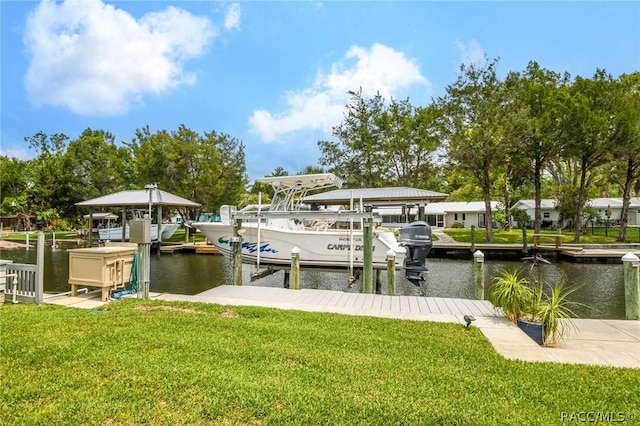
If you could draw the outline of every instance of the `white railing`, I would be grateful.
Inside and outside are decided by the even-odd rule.
[[[20,301],[29,302],[39,304],[43,304],[44,284],[43,286],[44,279],[43,275],[44,269],[44,232],[38,232],[37,255],[37,262],[35,265],[31,264],[15,264],[9,261],[8,263],[3,261],[0,273],[0,282],[4,285],[5,297],[10,297],[14,303]]]
[[[27,264],[15,264],[11,263],[6,265],[6,273],[5,296],[15,302],[20,301],[41,304],[43,300],[43,289],[41,285],[37,285],[39,281],[37,276],[38,270],[37,265]]]

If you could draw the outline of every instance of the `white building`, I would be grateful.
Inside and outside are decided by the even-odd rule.
[[[599,224],[603,225],[607,219],[607,212],[609,212],[609,224],[615,225],[619,224],[621,218],[622,202],[622,198],[595,198],[589,200],[586,205],[590,206],[596,210],[600,216]],[[541,199],[541,210],[543,227],[558,227],[559,213],[555,208],[556,201],[552,199]],[[628,221],[628,225],[640,225],[640,197],[633,197],[630,201],[629,211],[627,217]],[[512,208],[518,208],[526,211],[533,222],[535,215],[535,204],[534,200],[520,200],[514,204]]]

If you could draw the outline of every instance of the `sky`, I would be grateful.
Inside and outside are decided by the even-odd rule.
[[[87,128],[110,131],[119,143],[132,141],[136,130],[148,126],[152,133],[160,130],[175,131],[181,124],[201,134],[214,131],[234,137],[243,143],[249,180],[269,175],[279,166],[292,174],[319,163],[318,140],[334,140],[331,128],[342,123],[350,97],[348,92],[361,90],[369,98],[378,92],[387,100],[408,98],[412,106],[425,106],[446,93],[447,86],[455,82],[461,65],[499,58],[497,72],[502,78],[511,71],[522,72],[531,60],[545,68],[573,76],[591,77],[597,69],[604,69],[615,77],[640,70],[640,1],[554,1],[532,2],[510,1],[321,1],[107,1],[103,0],[31,1],[0,1],[0,154],[27,160],[36,156],[24,139],[41,131],[49,135],[62,132],[74,140]]]

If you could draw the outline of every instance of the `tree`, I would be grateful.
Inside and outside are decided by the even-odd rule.
[[[523,73],[510,73],[505,80],[507,91],[506,104],[509,116],[506,139],[511,147],[512,160],[520,156],[519,168],[521,172],[519,176],[521,183],[529,179],[533,180],[535,205],[534,222],[534,233],[540,233],[542,219],[541,206],[543,173],[547,164],[560,153],[559,143],[565,129],[563,123],[566,93],[563,89],[569,83],[569,74],[562,75],[542,68],[535,62],[530,62]]]
[[[25,195],[26,200],[23,207],[27,220],[27,226],[31,227],[28,218],[30,214],[36,215],[60,206],[61,200],[65,199],[64,191],[66,176],[64,171],[63,160],[69,138],[63,134],[54,134],[50,136],[42,132],[38,133],[25,139],[31,149],[36,150],[36,156],[31,162],[29,179]]]
[[[442,124],[447,140],[447,153],[455,168],[466,170],[472,174],[482,189],[485,204],[486,230],[486,242],[492,242],[491,173],[496,167],[504,162],[504,151],[500,148],[503,137],[503,125],[504,109],[502,104],[504,85],[497,77],[495,70],[497,60],[481,65],[462,65],[457,81],[447,87],[447,95],[439,100],[446,113]]]
[[[612,94],[615,100],[613,103],[614,113],[615,142],[614,147],[614,158],[609,176],[611,180],[621,188],[623,201],[621,210],[620,229],[618,241],[624,242],[626,238],[630,200],[633,189],[640,184],[640,73],[621,75]]]
[[[322,154],[320,165],[330,167],[330,171],[335,173],[346,181],[348,185],[358,187],[375,187],[384,186],[388,166],[388,162],[382,149],[381,131],[377,122],[382,113],[384,100],[379,93],[372,99],[364,98],[361,87],[358,92],[348,91],[352,101],[346,106],[347,110],[343,122],[333,128],[333,136],[337,138],[339,142],[325,141],[319,141],[318,145]]]
[[[136,130],[136,138],[128,145],[134,153],[139,184],[156,183],[162,189],[201,203],[204,209],[211,211],[218,211],[221,205],[228,204],[236,205],[240,203],[247,183],[244,147],[240,141],[228,135],[212,131],[201,135],[181,124],[177,130],[170,133],[164,130],[152,134],[148,127]],[[196,213],[180,210],[180,214],[187,219]]]
[[[396,185],[423,188],[426,182],[432,181],[435,174],[432,158],[440,143],[439,135],[436,124],[441,114],[441,110],[435,103],[423,108],[413,108],[408,98],[402,101],[391,99],[390,105],[382,111],[381,115],[375,121],[380,130],[380,134],[382,145],[381,149],[387,156],[386,166],[383,170],[387,175],[385,180]]]
[[[131,154],[128,148],[116,145],[114,136],[110,132],[102,130],[93,130],[87,127],[78,138],[70,142],[62,161],[63,166],[64,184],[60,191],[60,197],[58,206],[56,206],[63,215],[68,217],[78,214],[74,204],[81,201],[105,195],[119,191],[134,188],[133,169]]]
[[[10,207],[16,207],[16,199],[26,192],[28,188],[29,177],[28,162],[20,160],[16,158],[10,158],[6,156],[0,156],[0,195],[2,199],[0,206],[0,214],[13,214],[17,213]]]
[[[576,202],[575,229],[574,242],[579,242],[582,230],[583,212],[588,199],[587,192],[597,174],[598,169],[609,162],[615,145],[616,132],[613,113],[615,100],[611,93],[614,84],[611,76],[606,74],[604,70],[597,70],[592,79],[577,77],[571,87],[566,125],[566,130],[563,135],[563,156],[574,163],[578,172],[578,189]]]

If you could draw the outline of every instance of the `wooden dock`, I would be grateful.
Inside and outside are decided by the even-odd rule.
[[[239,286],[223,285],[192,296],[193,300],[213,303],[272,307],[319,312],[327,312],[409,319],[428,319],[436,321],[445,321],[462,322],[462,317],[467,314],[479,317],[488,317],[499,316],[491,303],[485,300],[414,296],[394,296],[345,292],[330,290],[307,289],[293,290],[274,287],[264,287],[248,285]]]
[[[206,254],[221,255],[220,251],[214,246],[210,244],[200,243],[172,243],[170,244],[163,244],[160,248],[160,253],[167,254],[172,254],[178,252],[185,252],[199,254]]]
[[[607,245],[609,246],[581,244],[570,245],[566,244],[555,246],[555,244],[539,244],[535,246],[527,246],[528,253],[542,253],[546,256],[556,257],[562,260],[578,263],[622,263],[621,258],[630,251],[640,257],[640,244]],[[448,257],[471,258],[474,251],[479,250],[483,252],[486,258],[509,259],[519,259],[525,256],[522,244],[493,244],[479,243],[472,245],[468,243],[450,242],[446,243],[435,241],[429,257]]]

